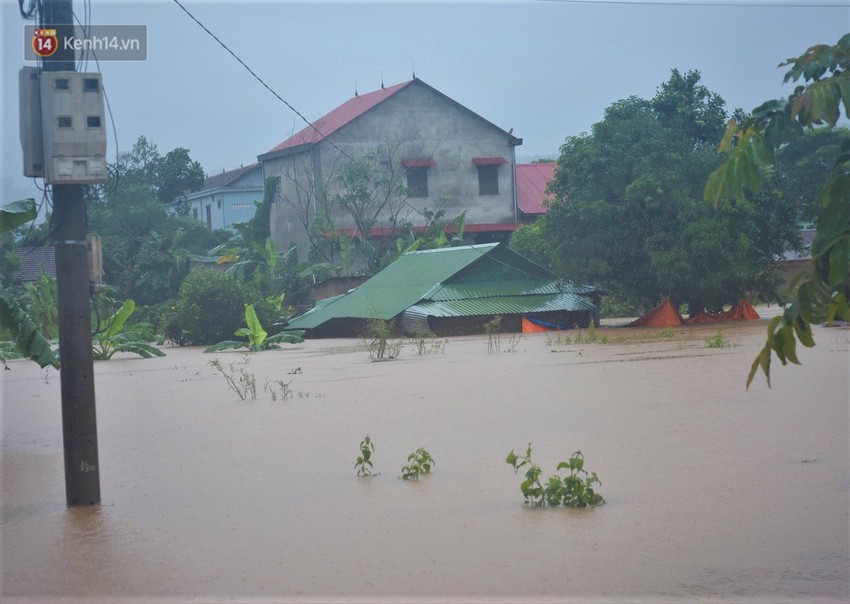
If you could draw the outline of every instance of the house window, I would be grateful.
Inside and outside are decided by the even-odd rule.
[[[428,197],[428,169],[435,164],[432,159],[426,158],[411,158],[402,162],[406,169],[408,195],[412,198],[419,198]]]
[[[221,209],[222,205],[222,200],[220,196],[218,199],[217,197],[217,209]]]
[[[207,225],[209,230],[212,230],[212,222],[211,205],[206,205],[206,219]]]
[[[428,167],[409,167],[407,170],[407,180],[408,196],[412,198],[419,198],[428,197]]]
[[[494,156],[492,157],[481,157],[473,158],[473,162],[476,166],[478,170],[479,188],[479,195],[499,195],[498,167],[502,164],[508,163],[503,157]]]
[[[194,219],[198,219],[198,208],[196,207],[197,208],[193,208],[193,217]]]
[[[499,193],[498,172],[499,164],[490,164],[488,165],[478,165],[479,195],[498,195]]]

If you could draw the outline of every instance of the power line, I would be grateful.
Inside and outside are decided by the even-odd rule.
[[[235,59],[264,87],[299,117],[323,139],[325,139],[339,152],[353,162],[356,160],[340,148],[332,141],[326,138],[324,134],[295,108],[275,91],[223,42],[199,20],[181,4],[180,0],[173,0],[187,15]]]

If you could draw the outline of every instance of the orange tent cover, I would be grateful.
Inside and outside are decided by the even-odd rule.
[[[758,313],[748,300],[742,298],[738,303],[729,310],[722,313],[712,313],[702,312],[684,321],[688,324],[699,324],[728,321],[753,320],[761,319]]]
[[[654,327],[664,327],[679,326],[686,323],[671,302],[669,298],[665,298],[659,305],[631,323],[626,326],[631,327],[641,327],[645,326]]]

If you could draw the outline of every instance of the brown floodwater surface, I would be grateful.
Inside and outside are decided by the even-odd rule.
[[[119,358],[95,364],[102,505],[71,509],[65,507],[59,374],[25,361],[12,361],[2,376],[2,602],[117,601],[497,601],[501,602],[616,601],[850,601],[850,330],[816,328],[817,347],[799,351],[803,366],[773,367],[772,391],[760,375],[748,391],[743,387],[751,362],[764,340],[766,321],[720,326],[730,347],[706,347],[718,326],[683,327],[669,339],[652,329],[601,329],[608,343],[568,344],[554,335],[502,336],[501,352],[488,352],[487,337],[451,338],[443,353],[418,356],[410,343],[394,361],[372,362],[358,341],[319,340],[246,356],[238,351],[206,355],[199,349],[164,348],[168,356],[157,359]],[[510,449],[523,454],[530,441],[545,478],[577,448],[584,452],[586,468],[598,473],[606,504],[595,509],[531,508],[523,505],[520,481],[504,460]],[[208,361],[215,359],[256,376],[257,399],[241,401]],[[409,453],[424,446],[437,461],[433,473],[415,483],[398,478]],[[357,479],[353,466],[361,439],[368,434],[375,441],[374,477]]]

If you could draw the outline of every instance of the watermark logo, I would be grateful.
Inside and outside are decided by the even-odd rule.
[[[41,29],[35,28],[32,35],[31,40],[32,50],[40,57],[44,58],[52,56],[56,51],[58,47],[57,33],[55,29]]]
[[[84,28],[79,26],[62,28],[50,25],[40,28],[27,24],[25,31],[24,60],[29,61],[71,60],[94,59],[98,61],[145,61],[147,57],[147,27],[143,25],[94,25]]]

